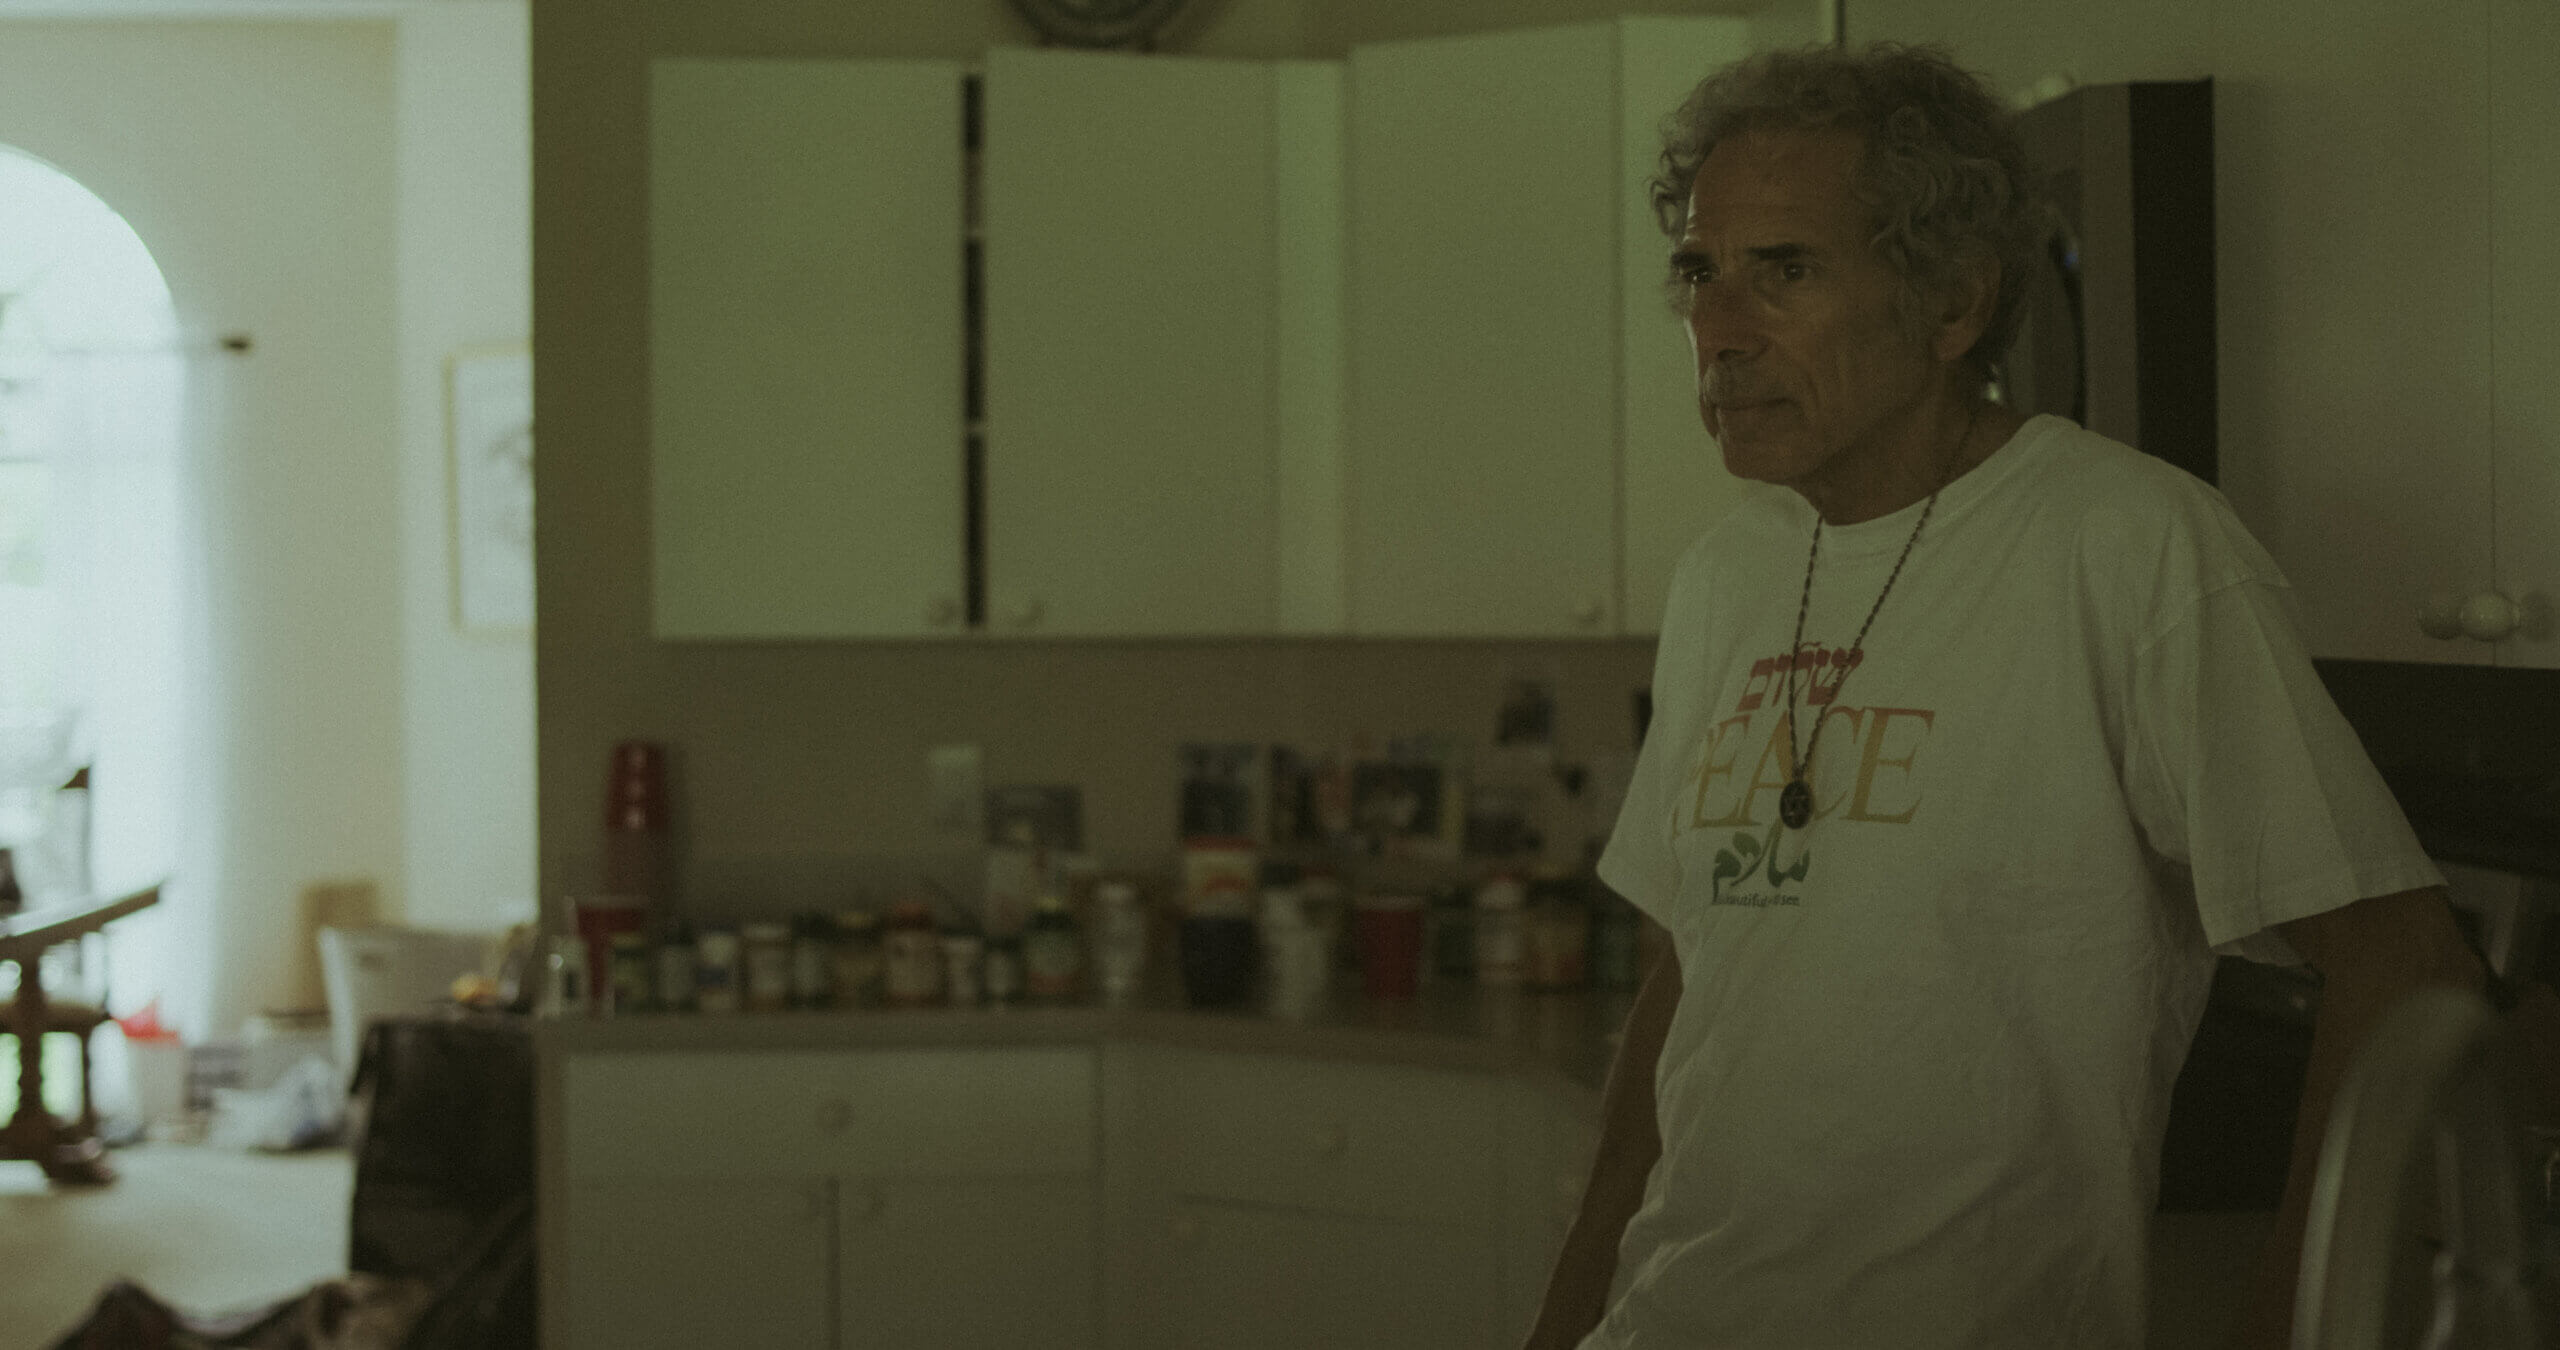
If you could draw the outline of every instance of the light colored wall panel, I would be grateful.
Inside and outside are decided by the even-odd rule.
[[[1622,318],[1622,631],[1647,635],[1658,633],[1672,569],[1687,546],[1741,500],[1750,485],[1726,473],[1718,447],[1706,433],[1697,406],[1694,358],[1684,325],[1664,296],[1670,239],[1655,223],[1646,185],[1658,167],[1662,122],[1709,72],[1748,53],[1753,44],[1753,27],[1742,21],[1633,18],[1621,21],[1620,86],[1620,283]]]
[[[915,636],[958,631],[963,580],[960,67],[945,62],[667,60],[652,67],[650,124],[652,587],[657,635],[668,638]]]
[[[1337,62],[1280,62],[1274,68],[1276,106],[1275,212],[1278,276],[1276,293],[1278,632],[1292,634],[1340,634],[1348,623],[1344,568],[1345,330],[1344,64]]]

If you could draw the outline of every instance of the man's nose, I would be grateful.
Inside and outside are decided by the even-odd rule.
[[[1762,336],[1743,296],[1725,281],[1708,281],[1691,285],[1687,319],[1701,371],[1722,362],[1747,360],[1757,354]]]

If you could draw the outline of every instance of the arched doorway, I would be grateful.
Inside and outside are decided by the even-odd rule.
[[[200,554],[184,433],[187,369],[169,288],[146,246],[113,208],[52,163],[0,144],[0,635],[0,846],[11,846],[33,899],[81,885],[109,893],[169,879],[164,911],[119,924],[105,950],[115,1011],[156,996],[181,1017],[204,1002],[203,962],[174,959],[203,940],[201,892],[184,881],[207,873],[212,834],[195,791],[202,725]],[[60,787],[81,768],[89,769],[85,832]]]

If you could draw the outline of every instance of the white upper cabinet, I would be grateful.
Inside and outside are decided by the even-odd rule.
[[[1641,188],[1655,149],[1653,126],[1691,82],[1748,50],[1748,25],[1738,20],[1624,19],[1572,27],[1376,44],[1352,51],[1349,96],[1349,419],[1347,551],[1350,632],[1364,635],[1601,637],[1651,628],[1668,562],[1730,496],[1696,421],[1684,345],[1659,296],[1663,246]],[[1640,490],[1646,503],[1630,520],[1624,503]]]
[[[2275,4],[2225,8],[2217,20],[2216,172],[2218,325],[2224,492],[2276,559],[2299,595],[2306,643],[2318,658],[2487,664],[2494,651],[2486,642],[2429,638],[2418,626],[2419,607],[2431,595],[2472,596],[2493,587],[2493,505],[2514,491],[2499,478],[2492,422],[2492,253],[2487,0],[2414,8],[2393,0],[2340,0],[2314,22]]]
[[[911,637],[960,632],[965,619],[962,350],[962,70],[955,62],[662,59],[651,63],[649,96],[652,545],[655,634],[662,638]]]
[[[1278,607],[1276,115],[1278,78],[1271,63],[1055,51],[995,50],[987,60],[985,106],[986,544],[988,632],[1032,636],[1254,635],[1275,631]]]
[[[2547,0],[2490,0],[2490,73],[2492,308],[2492,433],[2496,482],[2493,531],[2497,590],[2521,609],[2519,630],[2496,646],[2499,665],[2560,668],[2560,482],[2560,81],[2551,74],[2560,57],[2560,9]]]

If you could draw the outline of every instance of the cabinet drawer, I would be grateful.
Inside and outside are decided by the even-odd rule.
[[[563,1068],[565,1162],[569,1178],[767,1175],[777,1172],[896,1175],[1086,1175],[1095,1171],[1094,1052],[1078,1047],[986,1050],[776,1051],[717,1055],[693,1052],[583,1054],[570,1057]]]
[[[1155,1062],[1147,1104],[1165,1148],[1168,1185],[1184,1194],[1379,1217],[1490,1223],[1497,1207],[1499,1172],[1497,1083],[1491,1075],[1274,1057],[1166,1051]]]

